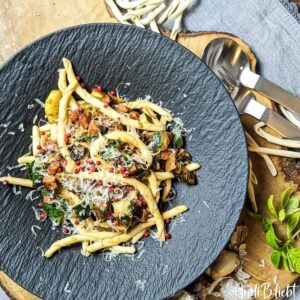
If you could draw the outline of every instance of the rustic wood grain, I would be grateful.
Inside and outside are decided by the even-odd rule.
[[[87,0],[83,1],[77,0],[45,0],[41,1],[31,0],[22,1],[14,0],[2,0],[0,8],[0,62],[3,62],[20,49],[34,40],[50,32],[69,26],[86,23],[103,22],[116,22],[116,20],[110,16],[105,8],[104,0]],[[260,223],[251,219],[245,211],[241,218],[241,222],[249,226],[249,234],[247,240],[247,259],[244,266],[246,271],[252,275],[251,283],[254,285],[266,282],[273,282],[274,277],[277,277],[277,281],[282,288],[296,279],[298,275],[288,273],[283,270],[278,270],[274,269],[270,260],[270,247],[267,246]],[[281,173],[275,178],[270,175],[262,159],[255,154],[251,155],[255,172],[258,178],[259,184],[256,189],[256,195],[260,210],[265,213],[266,203],[267,198],[272,192],[278,198],[283,188],[289,185],[284,179]],[[203,49],[209,40],[219,35],[216,33],[209,34],[201,33],[200,34],[180,35],[178,42],[187,47],[197,55],[201,55]],[[0,283],[12,298],[21,300],[25,299],[32,300],[38,299],[17,285],[1,271],[0,274]],[[253,133],[252,126],[255,121],[249,117],[243,117],[243,124],[248,131]],[[255,70],[256,63],[256,59],[244,43],[240,41],[251,59],[251,67]],[[259,95],[259,100],[269,107],[272,107],[271,101]],[[265,261],[267,267],[263,268],[258,267],[262,259]],[[257,138],[260,144],[268,146],[266,142]],[[300,8],[300,0],[296,1]]]

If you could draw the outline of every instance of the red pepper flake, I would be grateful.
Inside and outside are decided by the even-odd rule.
[[[72,134],[71,133],[67,133],[66,136],[67,138],[71,138]]]
[[[81,161],[79,160],[77,160],[75,161],[76,165],[80,165],[81,163]]]
[[[115,187],[114,186],[110,186],[109,188],[109,192],[114,192]]]
[[[87,163],[91,165],[95,164],[94,163],[92,159],[90,158],[86,160]]]
[[[117,197],[113,199],[113,203],[114,201],[115,203],[120,201],[119,198],[118,199]]]
[[[168,195],[168,198],[171,198],[175,195],[173,191],[171,190]]]
[[[129,174],[128,176],[128,172],[124,172],[123,174],[122,172],[122,176],[125,178],[128,178]]]
[[[106,103],[104,104],[104,108],[108,108],[109,105]]]
[[[114,173],[115,169],[112,167],[110,167],[109,170],[110,173]]]
[[[116,96],[116,91],[115,90],[111,90],[110,93],[111,96]]]
[[[45,213],[41,213],[40,216],[41,221],[42,220],[46,219],[47,215]]]
[[[98,86],[96,86],[94,90],[97,92],[99,92],[103,91],[103,87],[100,85]]]
[[[103,181],[101,180],[100,179],[97,183],[98,186],[102,186],[103,185]]]
[[[130,192],[129,191],[126,187],[123,191],[123,194],[126,195]]]
[[[101,161],[96,161],[96,165],[99,165],[97,166],[101,165]]]
[[[57,170],[57,173],[62,173],[63,172],[63,168],[61,167],[60,166]]]
[[[169,233],[165,233],[165,239],[170,239],[171,238],[171,234]]]
[[[75,225],[79,225],[80,223],[77,219],[75,222]]]
[[[87,87],[86,86],[86,84],[82,82],[81,81],[80,86],[83,88]]]
[[[84,110],[80,105],[78,108],[78,112],[82,113]]]
[[[76,77],[77,81],[81,81],[81,78],[78,74]]]
[[[143,237],[149,237],[150,236],[150,232],[149,231],[145,231],[143,235],[145,236]]]
[[[67,136],[65,139],[66,144],[67,144],[71,141],[70,140]]]
[[[129,191],[134,191],[135,189],[135,187],[134,186],[130,186],[128,187]]]
[[[110,214],[108,217],[109,220],[114,220],[115,219],[114,215]]]
[[[171,219],[169,218],[165,220],[166,225],[167,224],[170,224],[171,223]]]
[[[37,206],[39,207],[37,208],[42,208],[43,207],[43,203],[41,202],[39,202]]]
[[[8,181],[7,180],[3,180],[2,183],[3,185],[7,185],[8,183]]]
[[[127,168],[123,166],[122,168],[121,166],[121,172],[127,172]]]
[[[37,145],[37,149],[40,150],[42,149],[42,146],[41,145]]]
[[[116,161],[118,165],[121,165],[122,163],[123,162],[119,159]]]
[[[44,155],[46,152],[46,150],[45,149],[41,149],[40,152],[40,154]]]
[[[64,226],[63,231],[66,235],[67,234],[69,233],[69,229],[65,227]]]
[[[118,220],[117,219],[114,223],[114,226],[119,226],[120,225],[120,221]]]
[[[92,172],[97,172],[97,168],[93,166],[90,168],[91,173]]]
[[[76,168],[74,171],[75,174],[78,174],[79,173],[81,169],[80,168]]]
[[[40,131],[40,135],[45,135],[45,132],[44,131]]]

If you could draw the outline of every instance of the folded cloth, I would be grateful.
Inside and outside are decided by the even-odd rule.
[[[259,61],[259,73],[268,79],[297,95],[300,96],[300,15],[295,4],[291,3],[287,0],[249,0],[245,1],[239,0],[196,0],[184,17],[183,30],[194,31],[222,31],[229,32],[241,38],[249,45],[256,55]],[[171,28],[171,24],[167,22],[167,27]]]

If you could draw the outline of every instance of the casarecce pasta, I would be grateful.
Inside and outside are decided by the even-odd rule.
[[[183,204],[162,213],[161,204],[173,198],[172,180],[176,178],[188,184],[196,184],[195,172],[200,167],[198,163],[193,163],[189,154],[183,147],[182,128],[173,121],[173,117],[169,111],[147,99],[127,102],[113,91],[105,93],[101,86],[96,86],[90,93],[79,77],[75,75],[70,60],[63,59],[64,69],[59,70],[58,90],[52,90],[45,102],[45,112],[49,122],[41,127],[34,125],[32,129],[32,155],[19,157],[18,163],[26,165],[30,179],[26,179],[7,176],[0,179],[5,184],[19,185],[36,189],[42,193],[42,201],[38,202],[36,210],[41,221],[48,218],[57,226],[61,224],[66,237],[53,243],[45,253],[45,257],[49,257],[62,248],[77,243],[82,243],[82,254],[86,256],[93,252],[104,249],[117,253],[135,253],[134,245],[140,238],[148,236],[150,228],[156,226],[156,238],[162,241],[171,237],[166,225],[173,218],[189,209]]]

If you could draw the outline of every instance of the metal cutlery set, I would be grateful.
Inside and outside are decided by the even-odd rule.
[[[294,95],[255,73],[250,70],[250,65],[248,57],[238,43],[228,38],[219,38],[210,42],[206,47],[203,53],[202,59],[214,72],[221,81],[233,99],[240,114],[248,114],[265,123],[284,137],[290,139],[300,139],[300,129],[282,116],[258,102],[252,90],[255,90],[260,93],[286,108],[292,112],[300,115],[300,99]]]

